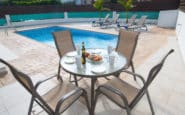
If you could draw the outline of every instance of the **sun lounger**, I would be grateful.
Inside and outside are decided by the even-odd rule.
[[[106,18],[103,18],[101,21],[101,19],[97,21],[93,21],[92,24],[93,27],[99,26],[103,23],[105,23],[109,21],[110,14],[108,14],[104,17]]]
[[[99,26],[102,28],[106,28],[113,25],[114,24],[116,24],[117,25],[119,17],[119,14],[116,14],[116,15],[113,19],[112,21],[108,21],[104,23],[103,23]]]
[[[135,14],[133,15],[132,15],[130,19],[128,21],[128,25],[134,25],[135,23],[135,22],[137,15]]]
[[[126,27],[131,26],[135,24],[135,22],[137,15],[135,14],[131,16],[131,17],[128,21],[128,23],[120,24],[119,22],[117,25],[118,28],[122,27]]]
[[[148,16],[143,16],[139,19],[138,23],[137,21],[135,25],[127,26],[123,27],[128,30],[139,31],[142,29],[145,29],[147,31],[148,30],[146,24],[145,24],[147,17]]]

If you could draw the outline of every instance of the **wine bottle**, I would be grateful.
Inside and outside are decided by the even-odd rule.
[[[86,63],[85,50],[85,45],[83,41],[82,44],[82,53],[81,60],[82,64],[85,64]]]

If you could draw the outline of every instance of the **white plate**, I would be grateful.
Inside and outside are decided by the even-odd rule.
[[[98,61],[94,61],[88,58],[85,59],[90,63],[95,64],[101,64],[103,61],[103,59],[102,59]]]
[[[65,55],[68,57],[74,57],[78,54],[75,52],[70,52]]]
[[[71,64],[75,63],[75,59],[73,58],[67,58],[63,61],[67,64]]]
[[[90,52],[93,54],[101,54],[101,50],[97,49],[93,50]]]
[[[106,72],[106,68],[103,66],[100,66],[92,68],[92,70],[91,71],[96,74],[102,74]]]

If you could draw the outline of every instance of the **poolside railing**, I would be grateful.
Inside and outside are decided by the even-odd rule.
[[[110,15],[110,18],[114,18],[112,17],[117,13],[121,14],[120,15],[119,21],[125,21],[125,12],[101,12],[102,13],[96,12],[65,12],[63,13],[52,13],[36,14],[32,14],[14,15],[9,15],[9,19],[7,19],[8,16],[6,15],[4,19],[0,19],[0,28],[9,27],[27,26],[32,25],[44,24],[61,23],[81,22],[91,22],[99,19],[99,16],[104,17],[105,17],[107,13],[111,14]],[[138,20],[142,15],[147,15],[148,17],[147,23],[156,23],[159,13],[160,12],[129,12],[129,16],[134,15],[132,14],[137,14],[138,18],[137,16]]]

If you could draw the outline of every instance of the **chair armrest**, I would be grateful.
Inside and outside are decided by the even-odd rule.
[[[43,83],[57,76],[58,75],[54,75],[52,76],[47,78],[43,80],[37,82],[35,86],[36,91],[38,87],[39,86]]]
[[[144,84],[145,84],[145,80],[141,75],[131,72],[127,70],[123,70],[120,72],[126,72],[124,73],[130,74],[139,78],[140,78],[140,79],[143,83]]]
[[[80,92],[82,93],[77,97],[74,99],[74,103],[84,92],[84,90],[83,89],[78,87],[79,88],[77,88],[73,90],[61,97],[61,98],[58,102],[56,106],[56,108],[55,112],[59,112],[61,106],[64,102],[64,101],[68,99],[72,96]],[[64,112],[67,108],[68,108],[69,107],[65,108]],[[72,104],[71,102],[70,106]]]
[[[121,92],[117,89],[116,89],[113,87],[106,85],[100,85],[96,91],[102,91],[100,89],[101,87],[105,88],[105,89],[110,91],[120,96],[122,99],[125,105],[128,106],[128,100],[127,99],[122,92]]]

